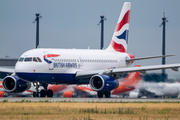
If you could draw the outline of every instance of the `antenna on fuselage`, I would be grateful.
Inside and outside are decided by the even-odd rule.
[[[35,23],[36,21],[36,48],[40,47],[39,46],[39,18],[41,18],[43,17],[39,14],[41,13],[36,13],[36,15],[35,13],[36,17],[34,21],[32,22]]]

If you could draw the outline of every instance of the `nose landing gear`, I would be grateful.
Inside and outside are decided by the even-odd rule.
[[[42,83],[42,86],[45,88],[43,89],[39,92],[39,88],[40,84],[39,82],[35,82],[34,85],[35,87],[36,85],[36,92],[33,92],[33,97],[47,97],[45,96],[49,97],[53,97],[53,91],[51,89],[47,90],[48,84],[46,83]]]
[[[33,92],[33,97],[40,97],[41,95],[39,91],[39,87],[40,83],[38,82],[32,84],[35,84],[33,85],[37,87],[35,88],[36,92]]]

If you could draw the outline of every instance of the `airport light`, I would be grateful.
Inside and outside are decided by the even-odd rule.
[[[104,20],[107,20],[104,15],[99,17],[101,18],[99,23],[98,24],[99,26],[101,22],[101,38],[100,49],[103,49],[104,45]]]
[[[164,11],[164,16],[163,16],[161,25],[159,27],[163,26],[163,30],[162,39],[162,55],[165,55],[165,30],[166,22],[168,22],[168,21],[165,16],[165,12]],[[166,64],[165,57],[162,57],[162,63],[163,65]],[[162,69],[162,75],[165,76],[165,69]]]
[[[36,15],[35,13],[36,17],[34,21],[33,22],[34,24],[36,20],[37,25],[36,23],[36,48],[40,47],[39,46],[39,18],[41,18],[43,17],[39,14],[41,13],[36,13]]]

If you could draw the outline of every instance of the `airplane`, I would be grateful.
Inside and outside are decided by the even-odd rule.
[[[21,92],[26,90],[31,82],[36,86],[36,92],[33,93],[33,97],[52,97],[54,92],[50,89],[47,89],[49,84],[57,84],[76,85],[89,84],[92,90],[97,92],[97,96],[101,99],[104,95],[108,99],[111,95],[111,91],[115,89],[119,86],[118,78],[125,73],[134,72],[140,72],[145,74],[146,71],[153,70],[166,69],[170,68],[175,71],[178,71],[180,64],[174,64],[158,65],[150,66],[132,67],[128,67],[136,60],[141,60],[162,57],[167,57],[171,55],[146,57],[135,58],[133,54],[127,53],[128,37],[129,30],[130,12],[131,2],[125,2],[121,12],[111,41],[109,45],[106,49],[102,50],[90,49],[48,49],[44,48],[32,49],[22,54],[19,59],[15,66],[15,70],[0,69],[0,72],[4,70],[10,72],[11,70],[13,74],[4,78],[2,84],[4,89],[9,92]],[[44,89],[40,91],[38,87],[43,86]]]
[[[89,85],[54,85],[50,84],[47,89],[49,90],[50,89],[54,92],[53,97],[66,97],[70,98],[75,97],[83,97],[81,98],[88,97],[92,97],[96,98],[97,97],[96,92],[91,89]],[[139,81],[140,79],[141,81],[141,77],[139,72],[131,72],[133,73],[129,73],[126,77],[122,79],[118,79],[119,83],[119,84],[118,88],[114,89],[111,93],[112,93],[113,97],[118,97],[119,95],[128,96],[129,96],[129,91],[131,91],[135,89]],[[2,88],[2,81],[0,81],[0,97],[31,97],[33,92],[36,90],[32,84],[30,89],[29,89],[24,92],[20,93],[12,93],[14,92],[9,93],[1,89]],[[139,67],[139,65],[136,65],[136,67]]]

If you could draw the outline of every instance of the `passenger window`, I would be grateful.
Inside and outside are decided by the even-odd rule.
[[[29,57],[24,59],[25,62],[29,62],[32,61],[32,57]]]
[[[36,58],[34,57],[33,56],[33,61],[36,62],[38,62]]]
[[[19,58],[18,62],[19,60],[19,62],[23,62],[24,58]]]
[[[39,62],[42,62],[40,58],[38,56],[37,59]]]

